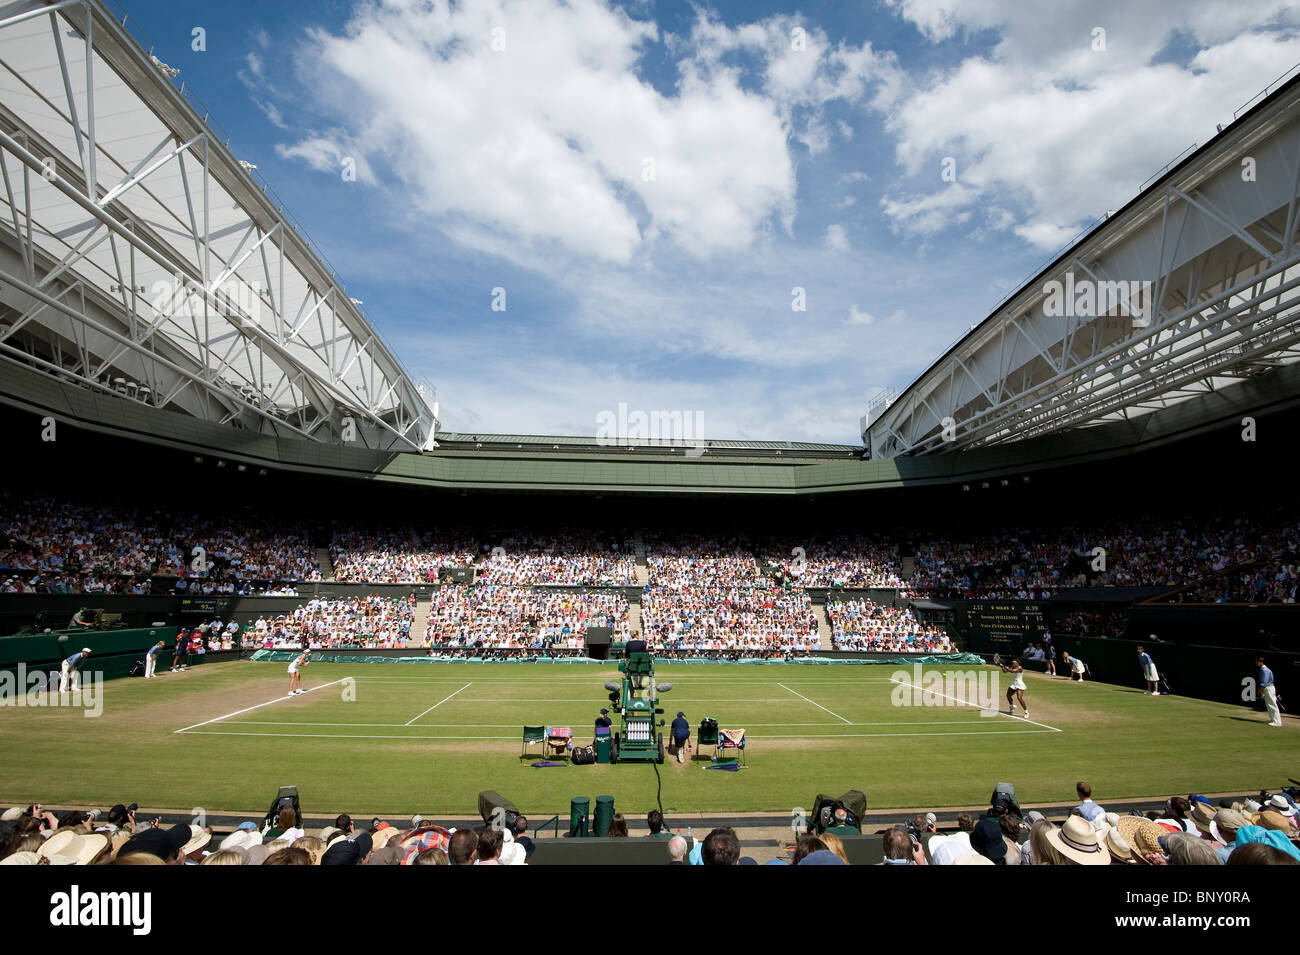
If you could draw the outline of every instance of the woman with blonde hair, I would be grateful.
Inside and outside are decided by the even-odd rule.
[[[243,855],[239,851],[232,849],[222,849],[207,856],[199,865],[228,866],[236,866],[243,865]]]
[[[292,848],[298,848],[307,851],[311,859],[311,865],[320,865],[325,848],[323,843],[319,838],[312,836],[304,836],[299,838],[292,843]]]
[[[827,832],[817,837],[826,848],[845,862],[845,864],[850,864],[850,860],[847,857],[842,840],[839,837]]]
[[[1054,865],[1061,866],[1074,864],[1057,851],[1049,837],[1057,828],[1054,824],[1044,819],[1037,822],[1032,827],[1029,840],[1031,848],[1032,859],[1034,865]]]

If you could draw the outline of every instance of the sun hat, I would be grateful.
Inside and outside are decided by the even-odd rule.
[[[1210,834],[1210,826],[1216,816],[1216,810],[1211,804],[1203,802],[1196,802],[1192,808],[1189,817],[1200,831],[1204,834]]]
[[[375,850],[385,847],[389,842],[393,838],[400,835],[400,831],[385,822],[371,837],[373,850]]]
[[[1264,806],[1268,810],[1278,812],[1286,816],[1294,816],[1296,811],[1289,801],[1281,794],[1276,794],[1271,797]]]
[[[996,864],[993,861],[985,856],[977,852],[970,852],[957,857],[952,864],[960,866],[969,865],[985,865],[992,866]]]
[[[187,856],[207,845],[212,838],[212,834],[204,829],[194,825],[189,825],[189,837],[181,850],[182,856]]]
[[[1127,843],[1141,856],[1151,853],[1162,854],[1159,843],[1159,838],[1168,832],[1150,820],[1136,816],[1126,816],[1121,818],[1117,828]]]
[[[509,841],[503,845],[500,853],[499,860],[502,865],[526,865],[526,853],[523,846],[519,842]]]
[[[1121,863],[1127,863],[1139,861],[1131,846],[1121,833],[1118,828],[1112,828],[1107,830],[1102,838],[1106,848],[1114,861]]]
[[[1266,829],[1277,831],[1290,834],[1295,832],[1295,827],[1293,821],[1282,813],[1269,809],[1259,813],[1256,820],[1256,824]]]
[[[1110,865],[1110,855],[1098,841],[1097,833],[1089,822],[1081,817],[1071,815],[1062,826],[1047,833],[1047,837],[1055,849],[1070,860],[1082,865]]]
[[[261,837],[256,831],[240,829],[230,834],[220,844],[220,849],[243,850],[251,849],[254,845],[261,844]]]
[[[1219,809],[1210,824],[1210,833],[1214,839],[1226,845],[1233,844],[1237,832],[1242,828],[1250,824],[1244,815],[1239,811],[1231,809]],[[1232,831],[1232,838],[1228,838],[1223,831],[1224,827]]]
[[[25,811],[22,807],[14,807],[6,810],[0,817],[0,821],[14,821],[22,817]]]
[[[38,851],[38,855],[45,858],[52,864],[88,865],[108,848],[109,842],[108,837],[101,833],[78,834],[70,830],[63,830],[52,835]]]
[[[37,853],[28,851],[19,851],[0,859],[0,865],[36,865],[41,863],[41,857]]]

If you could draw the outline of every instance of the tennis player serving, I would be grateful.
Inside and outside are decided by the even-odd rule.
[[[1009,707],[1008,714],[1013,716],[1017,699],[1024,712],[1024,718],[1028,719],[1029,715],[1024,695],[1025,688],[1024,677],[1024,670],[1019,659],[1012,659],[1009,665],[1003,662],[999,656],[996,660],[1002,671],[1014,675],[1011,683],[1007,690],[1006,696]]]
[[[298,667],[307,665],[307,659],[309,651],[304,650],[301,654],[294,658],[289,665],[288,672],[290,679],[290,687],[288,697],[305,692],[301,688],[301,675]]]

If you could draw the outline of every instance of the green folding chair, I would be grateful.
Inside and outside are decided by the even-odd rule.
[[[528,745],[537,744],[540,748],[540,752],[536,755],[544,757],[547,739],[545,726],[524,726],[522,739],[523,749],[520,759],[528,758]]]
[[[719,744],[719,730],[717,720],[706,716],[699,724],[696,737],[696,752],[704,756],[703,749],[706,745],[713,747],[713,756],[716,760]]]

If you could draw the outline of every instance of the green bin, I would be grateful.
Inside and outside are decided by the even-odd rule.
[[[590,800],[586,797],[576,797],[571,799],[571,805],[569,837],[588,837],[588,823]]]
[[[599,764],[606,764],[610,763],[611,753],[611,737],[607,735],[596,737],[596,762]]]
[[[614,797],[610,795],[602,795],[596,797],[595,815],[593,821],[593,835],[597,837],[604,837],[608,835],[614,814]]]

